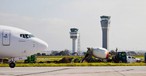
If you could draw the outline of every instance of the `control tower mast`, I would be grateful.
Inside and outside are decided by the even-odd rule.
[[[73,55],[77,55],[77,51],[76,47],[77,45],[76,44],[76,40],[78,36],[78,29],[76,28],[71,28],[70,31],[70,37],[72,40],[72,53]]]
[[[102,16],[100,17],[101,19],[100,23],[101,21],[102,33],[102,47],[106,49],[108,49],[108,30],[110,22],[110,16]]]

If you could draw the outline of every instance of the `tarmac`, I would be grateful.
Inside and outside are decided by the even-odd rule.
[[[96,66],[92,67],[88,66],[90,67],[17,67],[13,68],[5,67],[0,67],[0,76],[146,76],[146,66]]]

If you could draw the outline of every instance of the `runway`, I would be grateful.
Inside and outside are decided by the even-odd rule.
[[[17,67],[12,69],[8,67],[0,67],[0,76],[146,76],[146,66],[100,66],[96,67],[97,66],[93,67]]]

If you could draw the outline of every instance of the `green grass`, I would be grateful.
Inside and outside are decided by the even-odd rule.
[[[17,63],[16,66],[19,67],[55,67],[68,66],[146,66],[146,63],[141,63],[143,62],[139,63],[105,63],[101,62],[103,63],[57,63],[59,64],[51,63],[26,63],[28,64],[21,63]],[[8,67],[8,64],[0,64],[0,67]]]
[[[83,58],[79,56],[38,56],[37,59],[37,63],[29,63],[23,63],[23,61],[18,61],[16,64],[17,67],[54,67],[69,66],[146,66],[146,63],[142,62],[138,63],[119,63],[105,62],[90,63],[83,62],[85,63],[45,63],[46,61],[58,61],[64,57],[77,58]],[[8,67],[8,64],[0,64],[0,67]],[[139,58],[145,58],[142,56],[136,56]],[[38,63],[39,62],[41,61],[44,62],[44,63]]]
[[[76,58],[82,58],[80,57],[84,58],[81,56],[82,57],[78,56],[38,56],[37,58],[37,62],[43,61],[41,62],[52,61],[58,61],[62,59],[63,57]]]
[[[58,58],[69,57],[73,57],[77,58],[81,56],[37,56],[37,58]],[[82,55],[82,57],[83,57],[83,56]]]
[[[141,55],[137,56],[134,57],[139,58],[144,59],[144,55]]]

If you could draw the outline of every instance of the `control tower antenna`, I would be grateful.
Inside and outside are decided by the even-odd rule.
[[[78,49],[78,54],[80,57],[81,53],[80,46],[81,48],[80,43],[80,32],[78,35],[78,45],[77,43],[78,47],[77,45]]]

